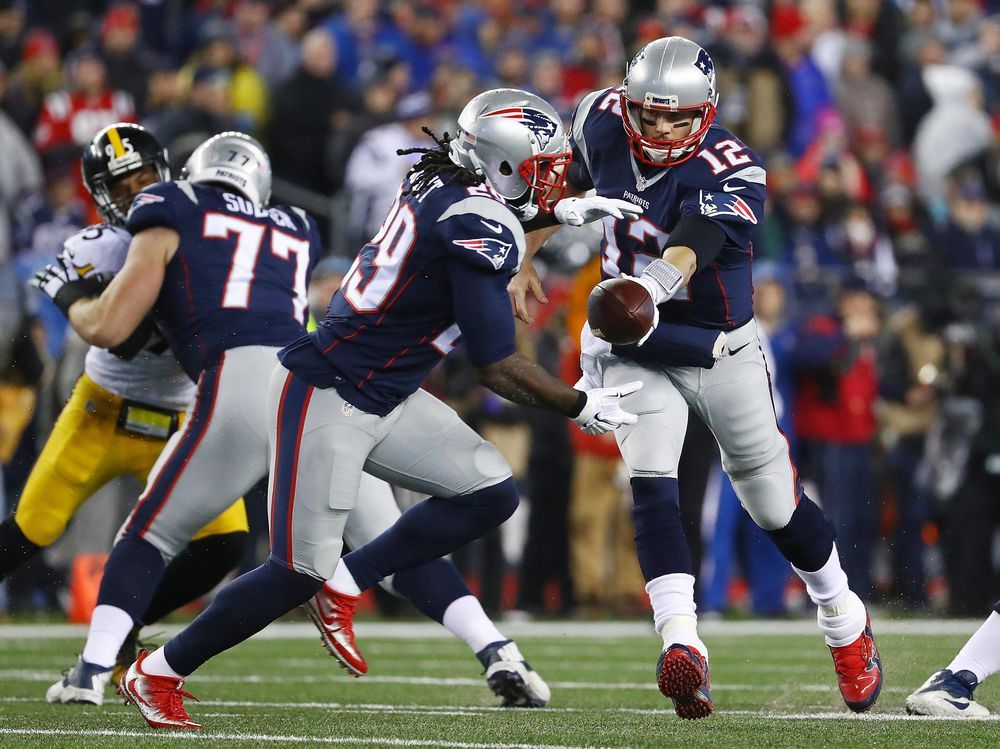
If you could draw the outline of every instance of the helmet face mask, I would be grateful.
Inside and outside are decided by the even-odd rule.
[[[166,151],[152,135],[141,126],[129,123],[116,123],[99,131],[84,150],[81,163],[82,179],[102,218],[110,224],[122,226],[125,222],[131,202],[137,192],[148,185],[171,179]],[[141,173],[144,179],[136,179]]]
[[[550,105],[538,96],[518,89],[495,89],[478,95],[467,104],[458,118],[458,133],[451,142],[450,155],[455,163],[484,177],[487,184],[505,199],[523,221],[533,218],[538,211],[551,212],[565,191],[567,166],[572,158],[560,117]]]
[[[198,146],[188,159],[182,171],[182,178],[194,183],[208,184],[233,190],[248,198],[257,208],[264,208],[270,200],[272,178],[270,160],[260,143],[250,136],[240,132],[229,131],[213,136]]]
[[[633,153],[637,159],[646,164],[656,166],[673,166],[689,159],[704,138],[716,115],[718,93],[716,89],[714,64],[707,52],[695,43],[680,37],[666,37],[651,42],[641,49],[632,60],[622,87],[621,100],[622,121]],[[658,139],[643,134],[641,119],[642,110],[654,112],[690,112],[692,116],[691,133],[678,138]]]

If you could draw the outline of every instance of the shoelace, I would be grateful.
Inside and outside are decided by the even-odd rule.
[[[166,715],[176,720],[192,721],[184,706],[183,701],[184,698],[191,699],[197,702],[198,698],[181,688],[181,684],[178,682],[171,686],[154,684],[149,686],[149,691],[158,695],[162,695],[166,703],[167,710]],[[158,697],[155,702],[160,703],[160,699]]]
[[[356,609],[357,601],[353,600],[340,599],[336,603],[334,607],[338,625],[341,631],[353,639],[353,613]]]
[[[845,647],[833,649],[834,656],[835,670],[838,676],[856,676],[866,670],[871,658],[865,637],[860,646],[860,654],[851,651],[855,650],[853,644]]]

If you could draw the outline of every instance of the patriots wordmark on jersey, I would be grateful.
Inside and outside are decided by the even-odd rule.
[[[620,89],[614,88],[590,93],[581,102],[574,116],[571,140],[580,188],[595,188],[599,196],[629,200],[645,209],[641,218],[625,221],[605,217],[602,247],[602,272],[606,278],[626,274],[638,276],[650,261],[660,257],[670,234],[682,216],[696,213],[712,219],[725,231],[726,239],[722,250],[709,266],[697,272],[673,299],[660,306],[661,320],[723,330],[736,329],[752,318],[752,237],[762,217],[766,191],[766,174],[762,160],[723,126],[713,124],[691,158],[670,168],[643,165],[634,158],[622,127]]]
[[[177,251],[167,266],[160,294],[153,308],[153,316],[185,371],[195,380],[200,371],[216,363],[225,350],[243,346],[261,345],[282,346],[301,335],[307,316],[307,284],[322,248],[314,220],[299,208],[277,205],[261,210],[244,197],[220,189],[181,181],[161,183],[142,190],[133,200],[126,227],[134,234],[158,225],[175,230],[180,238]]]
[[[485,366],[514,353],[514,326],[505,283],[519,266],[525,247],[524,231],[510,208],[489,186],[469,186],[438,180],[415,196],[403,189],[375,237],[361,250],[316,331],[296,342],[280,355],[285,366],[317,387],[335,387],[346,401],[370,413],[384,415],[414,392],[437,362],[463,339],[473,365]]]

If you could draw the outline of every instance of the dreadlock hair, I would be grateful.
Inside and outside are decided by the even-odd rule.
[[[396,151],[397,155],[423,154],[408,172],[410,187],[404,194],[417,195],[429,186],[435,178],[449,176],[462,184],[470,186],[482,184],[486,178],[453,162],[449,156],[450,144],[453,139],[446,131],[441,139],[426,126],[421,128],[423,132],[434,140],[438,147],[433,148],[420,148],[400,149]]]

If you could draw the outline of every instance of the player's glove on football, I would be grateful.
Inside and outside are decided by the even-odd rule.
[[[99,296],[111,280],[109,276],[102,274],[81,275],[80,269],[75,263],[72,253],[64,250],[55,257],[56,262],[47,266],[35,274],[29,283],[47,295],[66,316],[72,304],[82,298]]]
[[[619,219],[634,220],[642,214],[642,208],[624,200],[607,198],[599,196],[579,198],[575,197],[565,198],[558,202],[553,211],[553,215],[559,223],[573,226],[579,226],[609,216]]]
[[[625,411],[620,406],[620,399],[641,389],[644,384],[640,381],[632,381],[616,387],[595,388],[585,391],[586,401],[580,413],[573,419],[586,434],[599,435],[618,428],[623,425],[636,424],[638,416]]]

